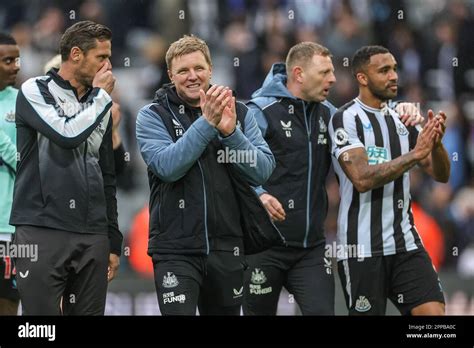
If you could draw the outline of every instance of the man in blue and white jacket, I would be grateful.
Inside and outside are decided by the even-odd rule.
[[[166,56],[168,71],[172,84],[166,85],[158,91],[154,101],[140,110],[137,120],[137,138],[141,153],[148,167],[150,190],[150,231],[148,252],[153,258],[156,289],[161,312],[166,315],[195,315],[197,306],[201,314],[239,315],[243,293],[244,254],[262,250],[272,244],[283,243],[282,239],[250,185],[259,185],[265,182],[271,174],[275,165],[274,157],[263,138],[251,111],[243,104],[235,101],[231,90],[222,86],[210,86],[212,66],[209,50],[205,42],[195,36],[185,36],[170,46]]]
[[[115,83],[110,61],[112,32],[106,26],[89,21],[80,21],[68,28],[62,36],[60,47],[62,62],[60,70],[52,69],[47,75],[28,79],[22,86],[18,94],[16,105],[17,146],[19,155],[10,223],[15,226],[14,243],[18,249],[37,250],[24,255],[18,253],[14,260],[18,274],[17,281],[24,315],[104,315],[108,282],[114,278],[118,268],[122,245],[122,235],[118,228],[114,157],[112,142],[111,94]]]

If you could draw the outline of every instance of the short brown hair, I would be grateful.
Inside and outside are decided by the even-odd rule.
[[[319,44],[312,42],[302,42],[293,46],[288,53],[286,60],[286,67],[288,74],[291,70],[296,64],[304,65],[313,58],[314,55],[318,55],[332,57],[330,51],[325,47]]]
[[[166,54],[166,63],[169,70],[171,70],[172,60],[177,57],[180,57],[187,54],[199,51],[203,54],[209,66],[212,66],[211,58],[209,49],[205,41],[193,35],[184,35],[183,37],[176,41],[171,44]]]
[[[96,23],[92,21],[81,21],[68,28],[62,36],[60,42],[60,52],[63,63],[68,60],[70,52],[73,47],[79,47],[85,54],[89,50],[96,47],[96,39],[100,41],[112,40],[112,33],[110,29],[104,25]]]

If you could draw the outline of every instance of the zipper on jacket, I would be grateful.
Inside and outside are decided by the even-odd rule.
[[[201,164],[199,160],[197,160],[197,162],[201,172],[202,181],[203,185],[204,207],[204,221],[205,227],[206,247],[206,254],[209,254],[209,240],[208,235],[207,216],[207,205],[206,190],[204,176],[204,172],[202,168]]]
[[[204,176],[204,172],[201,165],[200,160],[197,160],[198,165],[201,173],[203,187],[204,205],[204,223],[205,227],[206,249],[206,253],[208,256],[210,247],[209,246],[208,230],[207,219],[207,205],[206,190]],[[180,124],[183,129],[185,129],[184,127],[174,113],[169,103],[168,96],[165,94],[166,101],[168,108],[176,121]]]
[[[87,191],[87,201],[86,212],[85,221],[85,225],[84,227],[86,233],[88,229],[88,215],[89,211],[90,195],[89,183],[87,169],[87,155],[88,143],[87,138],[85,142],[84,154],[83,159],[84,157],[84,163],[85,175]]]
[[[308,121],[306,113],[306,108],[305,103],[306,102],[302,101],[303,110],[306,128],[307,129],[308,141],[309,156],[308,161],[308,168],[307,191],[307,201],[306,224],[306,230],[304,239],[303,243],[303,247],[306,248],[310,225],[310,193],[311,183],[312,161],[312,154],[311,131],[311,119],[312,113],[309,114],[309,127],[308,125]]]

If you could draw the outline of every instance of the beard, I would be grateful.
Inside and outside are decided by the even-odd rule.
[[[93,78],[85,76],[78,76],[77,81],[81,84],[87,88],[92,88],[92,86]]]
[[[86,65],[85,67],[83,64],[76,72],[75,77],[78,82],[87,88],[91,88],[93,82],[94,76],[89,76],[89,74],[85,73],[89,70]]]
[[[397,92],[392,92],[388,87],[386,88],[378,88],[373,84],[369,81],[368,86],[369,89],[373,95],[384,102],[389,100],[392,99],[397,96]]]

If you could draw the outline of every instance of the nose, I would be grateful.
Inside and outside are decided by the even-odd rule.
[[[337,81],[336,77],[334,73],[335,72],[332,72],[330,78],[330,83],[333,84]]]
[[[20,58],[17,58],[13,64],[12,68],[14,72],[18,72],[20,69]]]
[[[188,80],[195,80],[197,79],[197,75],[194,69],[190,69],[189,72],[188,76]]]
[[[389,79],[392,81],[397,81],[398,79],[398,75],[396,71],[392,70],[390,76],[389,74]]]

